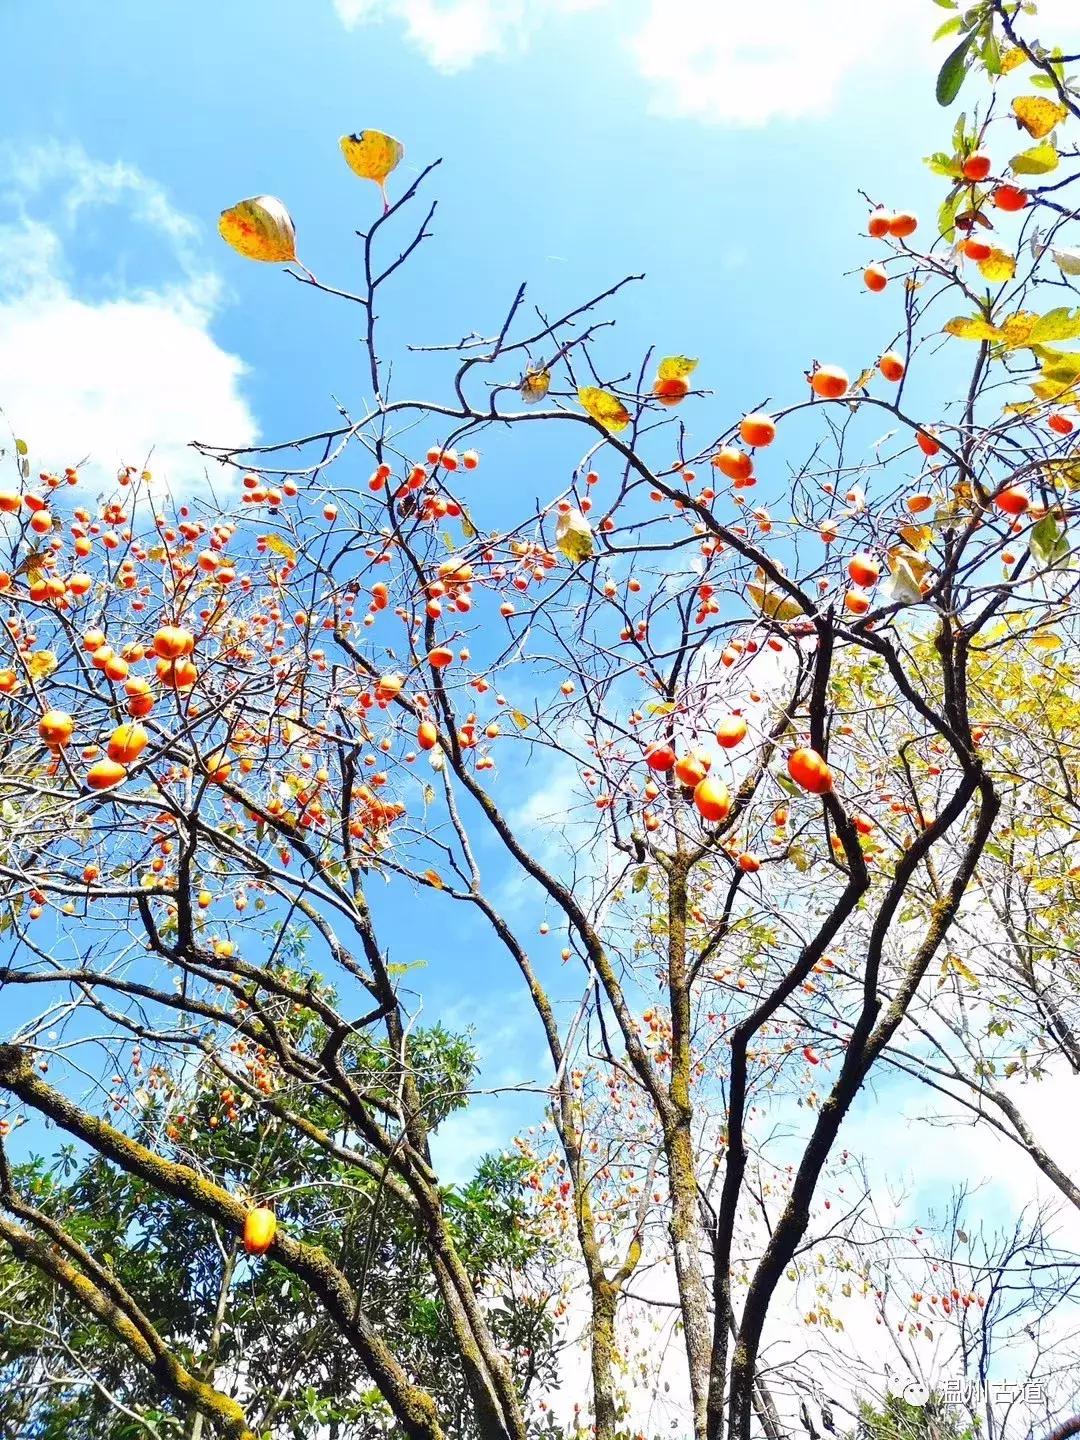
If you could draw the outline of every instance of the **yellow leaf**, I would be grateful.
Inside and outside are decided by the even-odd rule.
[[[218,229],[222,237],[233,249],[246,258],[273,263],[289,262],[296,259],[294,224],[284,204],[274,196],[264,195],[246,199],[221,212]]]
[[[444,882],[440,875],[434,869],[428,869],[423,873],[423,877],[429,885],[438,890],[446,888]]]
[[[1014,276],[1016,267],[1015,258],[1007,252],[994,248],[984,260],[978,262],[978,267],[983,276],[992,283],[996,283],[1009,280]]]
[[[556,544],[564,556],[574,564],[582,563],[593,554],[593,533],[591,527],[579,509],[572,508],[559,516],[556,527]]]
[[[526,372],[520,384],[519,390],[524,403],[533,404],[543,401],[548,392],[551,377],[549,371],[541,369],[537,370],[530,367]]]
[[[945,332],[958,338],[980,341],[988,340],[992,341],[1000,338],[1000,331],[980,316],[955,317],[947,322],[944,328]]]
[[[631,416],[623,404],[616,396],[596,387],[584,387],[578,390],[578,399],[582,406],[591,417],[609,431],[616,432],[623,430],[630,424]]]
[[[519,730],[523,730],[527,729],[530,723],[529,717],[521,711],[513,708],[510,713],[512,719]]]
[[[1033,327],[1029,336],[1029,342],[1032,346],[1080,338],[1080,310],[1072,311],[1067,307],[1058,307],[1039,317]]]
[[[1021,311],[1006,318],[1000,327],[1003,341],[1009,349],[1020,348],[1028,342],[1040,317],[1033,313]]]
[[[664,380],[686,378],[696,369],[699,362],[696,358],[692,359],[682,355],[666,357],[660,361],[657,372],[658,378]]]
[[[862,390],[866,388],[872,380],[876,379],[877,371],[875,367],[871,367],[864,370],[850,386],[850,391]]]
[[[1050,651],[1060,647],[1062,642],[1060,636],[1052,632],[1040,631],[1030,636],[1029,643],[1032,648],[1043,651]]]
[[[1028,58],[1024,51],[1018,47],[1013,47],[1002,53],[1000,60],[1001,74],[1007,74],[1026,62]]]
[[[1043,97],[1033,96],[1014,97],[1012,108],[1017,121],[1034,139],[1041,139],[1047,135],[1068,116],[1069,112],[1066,106]]]
[[[920,554],[926,550],[931,542],[933,532],[929,526],[921,525],[902,526],[898,533],[903,541],[914,550]]]
[[[341,137],[340,146],[346,161],[355,174],[378,184],[383,196],[384,208],[389,208],[385,190],[385,181],[404,156],[404,147],[398,140],[382,132],[374,130],[366,130],[355,134]]]
[[[54,673],[58,665],[57,657],[52,651],[45,651],[37,652],[30,656],[28,663],[29,672],[34,679],[44,679]]]
[[[286,540],[277,533],[272,532],[264,537],[266,548],[285,559],[290,563],[296,560],[296,551]]]
[[[751,600],[761,613],[780,623],[785,623],[800,617],[805,613],[798,601],[784,593],[759,581],[748,582],[747,592]]]

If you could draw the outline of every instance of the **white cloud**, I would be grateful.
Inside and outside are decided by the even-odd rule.
[[[394,19],[404,24],[408,40],[419,48],[434,67],[449,72],[463,69],[481,58],[521,53],[551,16],[602,7],[608,0],[332,0],[339,17],[349,28],[379,19]]]
[[[0,160],[10,210],[0,221],[0,404],[8,426],[28,442],[35,469],[53,469],[85,460],[95,483],[109,482],[121,465],[149,465],[156,479],[186,491],[204,484],[205,466],[188,445],[193,438],[224,436],[238,444],[254,441],[258,429],[242,390],[245,364],[217,344],[210,331],[222,294],[221,280],[201,258],[197,226],[172,206],[165,192],[129,165],[99,163],[77,149],[47,146]]]
[[[776,118],[820,117],[833,109],[844,84],[856,77],[914,65],[931,71],[948,53],[943,44],[931,45],[934,17],[924,0],[902,0],[868,5],[865,0],[831,0],[826,12],[804,0],[764,0],[753,6],[730,6],[709,0],[539,0],[333,0],[338,15],[348,27],[385,19],[402,23],[407,37],[438,70],[457,71],[483,58],[521,54],[553,19],[580,10],[610,11],[607,45],[621,44],[635,72],[644,83],[650,109],[657,113],[745,127],[762,125]],[[1046,0],[1040,7],[1039,28],[1044,35],[1066,43],[1079,32],[1075,0]]]

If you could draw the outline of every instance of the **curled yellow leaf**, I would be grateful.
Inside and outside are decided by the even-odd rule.
[[[1022,96],[1014,98],[1012,105],[1013,112],[1020,125],[1035,139],[1041,139],[1050,133],[1056,125],[1064,121],[1069,112],[1066,106],[1045,97],[1033,96]]]
[[[531,368],[527,370],[520,383],[519,392],[524,402],[528,404],[541,403],[548,393],[551,378],[549,370]]]
[[[774,586],[769,586],[760,579],[748,583],[747,592],[752,602],[763,615],[780,623],[785,623],[801,617],[804,613],[802,606],[797,601]]]
[[[610,393],[596,387],[583,387],[578,390],[578,399],[582,406],[591,417],[609,431],[616,432],[623,430],[630,424],[631,417],[626,408],[618,398]]]
[[[270,263],[287,263],[296,259],[295,226],[283,202],[274,196],[264,195],[246,199],[221,212],[218,229],[222,237],[233,249],[246,258]]]
[[[583,563],[593,554],[593,531],[582,512],[574,507],[559,516],[556,527],[556,544],[563,555],[573,564]]]

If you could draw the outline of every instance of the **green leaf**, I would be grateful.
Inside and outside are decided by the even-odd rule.
[[[648,868],[642,865],[635,873],[633,877],[632,886],[633,893],[637,893],[644,889],[648,881]]]
[[[939,105],[945,107],[953,103],[959,93],[965,77],[967,57],[976,36],[973,31],[953,50],[942,66],[937,79],[935,93]]]
[[[999,76],[1002,72],[1002,62],[1000,49],[992,28],[986,34],[981,53],[981,57],[988,73],[993,76]]]
[[[937,220],[939,234],[947,240],[952,240],[955,232],[955,222],[961,195],[959,187],[954,186],[947,196],[939,209]]]
[[[1034,345],[1080,338],[1080,309],[1072,311],[1067,307],[1059,307],[1039,317],[1028,335],[1027,343]]]
[[[26,441],[22,439],[15,439],[15,446],[17,454],[21,456],[26,456],[28,453],[28,446]]]
[[[1042,569],[1060,564],[1070,554],[1070,547],[1065,537],[1064,530],[1060,530],[1057,522],[1053,515],[1047,514],[1033,526],[1029,536],[1029,547],[1032,557]]]
[[[963,17],[960,15],[956,15],[943,22],[934,33],[932,40],[935,42],[947,36],[960,30],[963,23]]]
[[[1008,164],[1014,173],[1028,175],[1041,175],[1050,173],[1058,167],[1059,155],[1053,144],[1048,140],[1014,156]]]

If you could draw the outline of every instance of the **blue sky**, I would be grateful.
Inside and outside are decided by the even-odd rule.
[[[333,394],[348,403],[364,393],[356,311],[230,253],[215,234],[219,210],[248,194],[277,193],[296,218],[301,258],[322,278],[347,287],[359,254],[352,232],[377,214],[375,192],[348,172],[337,146],[341,133],[377,127],[402,139],[407,157],[390,183],[394,194],[430,159],[445,159],[427,192],[439,201],[434,234],[385,307],[387,348],[399,355],[399,384],[423,383],[430,372],[401,353],[406,342],[435,343],[496,325],[522,279],[534,302],[553,312],[640,270],[648,280],[615,305],[617,353],[633,365],[647,346],[702,357],[698,377],[732,416],[770,395],[791,396],[814,357],[858,371],[882,349],[883,305],[898,315],[896,298],[870,297],[858,279],[874,250],[858,236],[867,213],[860,186],[884,203],[932,215],[942,192],[920,157],[948,144],[951,123],[934,104],[932,31],[944,14],[927,0],[764,1],[735,10],[710,0],[342,0],[191,0],[185,5],[8,0],[0,20],[0,48],[8,59],[0,100],[0,406],[41,463],[66,465],[88,453],[106,476],[120,463],[141,463],[150,444],[176,490],[199,482],[186,442],[284,438],[334,421]],[[432,968],[422,983],[447,1020],[496,1024],[486,1079],[497,1084],[540,1053],[540,1036],[502,982],[481,929],[458,921],[445,986]],[[391,920],[395,959],[430,958],[445,947],[444,912],[413,910]],[[506,1137],[502,1117],[488,1104],[453,1133],[464,1160]],[[917,1183],[940,1172],[940,1156],[928,1158]],[[1076,0],[1041,7],[1062,19]],[[531,495],[544,488],[543,477],[525,474]]]
[[[230,253],[215,234],[218,211],[243,196],[267,191],[283,197],[298,225],[300,255],[321,278],[347,286],[358,255],[352,232],[377,214],[374,189],[349,173],[337,148],[340,133],[374,126],[399,136],[407,151],[391,190],[433,158],[445,158],[428,191],[439,203],[434,235],[385,306],[387,348],[397,355],[399,386],[428,379],[404,344],[444,341],[496,323],[522,279],[545,310],[574,303],[632,271],[648,278],[615,306],[617,356],[631,365],[648,345],[701,356],[700,381],[731,414],[792,388],[813,358],[842,361],[854,374],[881,349],[885,298],[867,295],[857,275],[873,252],[858,236],[866,214],[861,185],[878,200],[931,214],[941,193],[920,157],[946,143],[951,124],[932,101],[937,52],[928,39],[941,14],[925,0],[876,7],[836,0],[826,31],[801,0],[778,0],[722,17],[707,0],[627,0],[446,0],[308,0],[246,0],[160,8],[125,0],[100,8],[37,0],[6,6],[0,36],[15,64],[0,97],[0,403],[39,461],[64,465],[88,453],[107,475],[121,462],[141,462],[148,446],[176,489],[199,481],[186,441],[286,437],[334,421],[333,394],[347,403],[363,392],[356,311]],[[498,1052],[525,1036],[540,1046],[520,1008],[509,1011],[480,927],[459,921],[454,943],[501,1028]],[[428,958],[442,938],[442,915],[417,923],[391,929],[397,959]],[[431,972],[424,981],[462,1022],[474,1007]],[[503,1128],[476,1115],[469,1134],[478,1149]]]

